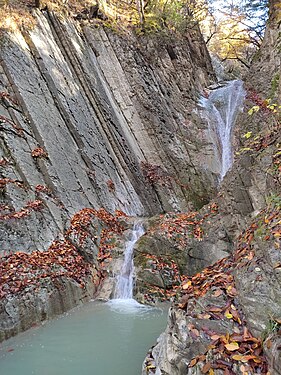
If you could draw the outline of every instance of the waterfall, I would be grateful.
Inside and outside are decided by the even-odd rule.
[[[122,267],[120,273],[117,277],[117,281],[115,289],[115,299],[132,299],[133,295],[134,271],[133,256],[133,252],[134,246],[137,241],[144,233],[144,229],[142,223],[136,222],[134,225],[130,239],[125,243],[124,259]]]
[[[221,182],[225,175],[232,165],[233,160],[232,147],[232,138],[233,128],[238,114],[242,107],[245,96],[245,91],[243,88],[243,82],[239,80],[233,80],[227,84],[216,89],[211,92],[208,98],[202,97],[200,99],[200,105],[204,108],[203,117],[207,120],[212,140],[214,144],[215,152],[220,162],[220,176],[219,181]]]

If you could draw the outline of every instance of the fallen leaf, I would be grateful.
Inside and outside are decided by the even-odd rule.
[[[206,359],[206,355],[200,355],[198,358],[199,361],[205,361]]]
[[[194,367],[198,360],[197,358],[193,358],[190,362],[188,366],[189,367]]]
[[[230,351],[234,351],[238,349],[239,349],[239,344],[237,342],[233,342],[229,344],[225,344],[225,348]]]
[[[202,373],[205,374],[211,369],[211,362],[208,362],[203,366]]]
[[[217,340],[222,336],[216,335],[212,335],[211,338],[213,340]]]
[[[241,361],[244,357],[243,355],[233,355],[232,358],[233,359],[237,361]]]
[[[216,297],[220,297],[218,296],[222,295],[223,291],[221,289],[218,289],[214,292],[213,296]]]
[[[216,307],[217,306],[212,306],[208,308],[208,311],[216,313],[214,312],[222,312],[222,308]]]
[[[272,346],[272,342],[269,338],[266,342],[266,346],[269,350]]]
[[[185,290],[189,288],[192,284],[192,283],[190,280],[182,286],[182,289]]]
[[[199,319],[210,319],[211,315],[209,314],[198,314],[197,317]]]
[[[191,332],[197,337],[201,336],[200,335],[199,331],[195,328],[191,329]]]
[[[233,315],[227,310],[224,315],[225,315],[226,318],[231,319],[233,318]]]
[[[254,257],[254,252],[252,251],[250,251],[247,257],[248,260],[252,260]]]

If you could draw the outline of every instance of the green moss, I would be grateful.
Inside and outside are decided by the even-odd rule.
[[[259,49],[254,55],[252,59],[252,62],[258,62],[259,61],[261,57],[261,53]]]
[[[279,194],[275,194],[274,193],[270,194],[270,195],[266,197],[266,200],[267,204],[275,208],[276,209],[280,210],[281,208],[281,196]]]
[[[279,84],[280,76],[279,74],[275,74],[271,81],[271,86],[270,95],[269,93],[270,97],[270,98],[274,98],[276,95],[278,88]]]
[[[140,253],[136,255],[134,259],[134,264],[139,267],[144,268],[146,267],[147,262],[147,258],[141,253]]]
[[[280,320],[276,321],[274,318],[270,318],[266,327],[261,336],[262,340],[265,341],[270,335],[275,334],[281,330],[281,327]]]

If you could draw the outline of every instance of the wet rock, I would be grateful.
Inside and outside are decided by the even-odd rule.
[[[66,279],[58,279],[43,286],[39,287],[35,290],[31,287],[22,294],[2,298],[0,302],[0,341],[6,339],[30,328],[35,324],[39,324],[43,321],[57,316],[69,310],[78,305],[88,301],[94,296],[95,288],[90,277],[87,281],[86,286],[84,289],[77,283]]]

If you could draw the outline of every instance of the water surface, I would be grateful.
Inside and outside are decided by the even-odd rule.
[[[155,343],[158,336],[165,328],[167,318],[167,310],[154,309],[141,306],[132,300],[128,301],[114,301],[109,304],[98,302],[92,302],[44,325],[30,330],[1,344],[0,351],[0,375],[140,375],[142,363],[149,347]]]

